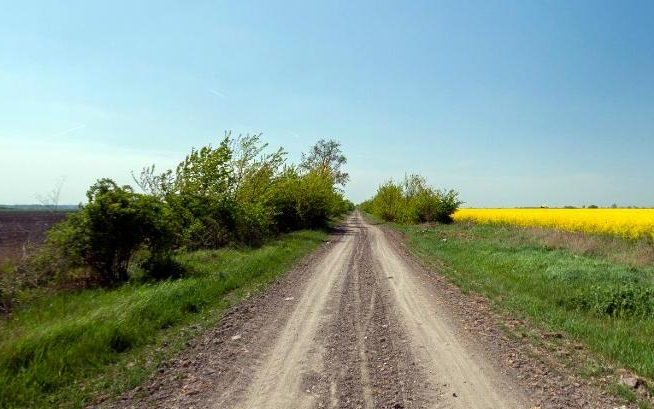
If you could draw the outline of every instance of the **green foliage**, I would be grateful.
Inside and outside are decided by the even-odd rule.
[[[628,284],[620,286],[603,286],[595,285],[587,287],[574,289],[571,293],[562,294],[559,304],[569,309],[593,313],[598,316],[606,316],[620,318],[642,318],[651,317],[654,312],[654,293],[651,288],[641,285]]]
[[[176,239],[177,246],[192,250],[206,248],[218,248],[228,244],[234,239],[235,219],[235,213],[236,205],[232,199],[226,196],[213,196],[205,197],[192,193],[168,195],[165,201],[172,209],[176,224],[180,226]]]
[[[87,193],[88,203],[50,231],[44,247],[23,266],[24,272],[35,272],[30,285],[35,288],[44,282],[113,285],[129,280],[136,270],[141,277],[154,279],[179,276],[183,273],[170,259],[172,252],[180,250],[215,249],[234,243],[256,247],[279,233],[301,229],[325,227],[332,218],[352,209],[352,204],[344,199],[337,185],[345,183],[347,176],[341,169],[346,160],[337,142],[320,140],[303,159],[302,167],[286,165],[286,153],[280,148],[271,153],[259,134],[232,138],[228,132],[217,147],[207,146],[192,150],[174,170],[157,173],[154,166],[144,168],[135,182],[145,193],[135,193],[130,186],[119,186],[110,179],[100,179]]]
[[[270,202],[271,192],[282,171],[286,158],[286,154],[281,147],[272,153],[265,153],[269,144],[261,142],[261,135],[243,136],[233,141],[232,148],[234,154],[231,166],[234,177],[234,183],[231,189],[237,208],[236,215],[235,236],[236,240],[248,245],[258,245],[267,237],[272,236],[277,233],[274,218],[277,210]]]
[[[258,134],[232,139],[228,132],[217,147],[207,146],[192,150],[175,169],[158,173],[153,166],[145,168],[135,180],[144,193],[137,193],[129,186],[120,186],[110,179],[100,179],[87,192],[88,202],[48,232],[44,246],[17,270],[21,279],[5,274],[1,276],[45,296],[41,303],[37,296],[15,310],[11,321],[1,322],[4,337],[0,337],[0,407],[42,406],[74,395],[80,399],[73,406],[85,406],[84,391],[75,384],[122,360],[123,356],[151,344],[161,331],[192,320],[188,315],[202,312],[221,303],[225,294],[253,285],[266,283],[286,268],[302,254],[315,247],[324,236],[323,232],[289,233],[266,247],[270,239],[283,233],[301,229],[326,227],[333,218],[353,209],[352,203],[344,199],[340,188],[348,178],[340,168],[346,161],[338,143],[321,141],[304,157],[302,166],[287,165],[283,149],[269,152]],[[16,290],[2,282],[0,286],[0,309],[13,306]],[[82,291],[50,294],[35,287],[45,286],[56,287],[77,287]],[[264,246],[255,251],[244,246]]]
[[[174,227],[170,208],[156,197],[134,193],[129,186],[119,186],[110,179],[101,179],[87,191],[88,204],[59,224],[49,232],[46,242],[49,249],[56,249],[59,253],[57,258],[75,264],[85,264],[95,272],[100,282],[106,285],[114,285],[127,280],[129,264],[135,252],[141,248],[146,248],[149,253],[150,262],[159,262],[168,257],[173,243],[173,235]]]
[[[303,154],[300,165],[300,169],[306,172],[314,171],[323,174],[327,174],[338,185],[344,186],[349,179],[349,175],[341,169],[347,162],[346,156],[342,154],[340,142],[332,140],[328,141],[321,139],[313,146],[308,154]]]
[[[175,193],[183,195],[191,195],[205,198],[212,197],[212,198],[225,196],[228,192],[233,180],[233,175],[231,171],[230,164],[232,156],[232,151],[229,146],[230,142],[228,135],[221,142],[217,148],[214,148],[210,145],[197,149],[193,148],[190,154],[178,165],[173,185]]]
[[[308,228],[324,228],[332,218],[339,215],[352,210],[351,202],[344,200],[341,193],[334,186],[334,182],[329,173],[312,170],[307,173],[300,173],[296,170],[289,168],[278,179],[270,193],[269,203],[272,208],[276,209],[274,220],[279,231],[289,231]]]
[[[381,185],[373,198],[361,204],[362,209],[387,221],[410,224],[435,222],[446,223],[452,222],[452,216],[462,203],[458,198],[458,193],[452,190],[447,191],[434,189],[427,185],[426,180],[418,175],[410,175],[401,183],[396,183],[391,180]]]
[[[100,288],[65,294],[45,294],[31,305],[16,310],[11,319],[0,323],[0,408],[50,407],[88,407],[95,395],[106,395],[109,387],[117,394],[136,385],[127,382],[134,371],[142,372],[141,381],[156,370],[156,362],[162,352],[161,342],[188,324],[202,325],[218,318],[230,299],[237,300],[247,293],[254,292],[280,275],[301,257],[321,244],[327,238],[324,232],[302,231],[285,235],[257,249],[232,249],[206,250],[181,254],[174,259],[190,273],[182,279],[142,283],[135,282],[115,288]],[[97,376],[109,377],[103,384],[95,385]]]
[[[129,263],[137,249],[146,246],[150,253],[150,258],[158,261],[168,257],[173,243],[173,235],[174,227],[170,208],[155,197],[134,193],[129,186],[118,187],[115,182],[108,179],[102,179],[92,186],[87,194],[88,202],[76,216],[81,219],[81,233],[71,238],[79,243],[81,255],[86,263],[99,273],[103,282],[108,285],[113,285],[127,280]]]
[[[160,197],[172,208],[181,232],[177,238],[178,246],[190,249],[217,248],[233,242],[249,245],[259,245],[267,238],[283,232],[307,228],[318,228],[326,226],[330,219],[351,208],[336,186],[345,184],[348,175],[340,169],[347,162],[338,142],[321,140],[313,147],[308,155],[302,155],[302,164],[298,167],[286,164],[286,153],[281,149],[267,153],[268,144],[263,142],[260,134],[241,136],[234,139],[227,133],[218,148],[206,147],[193,151],[177,168],[176,174],[168,171],[156,176],[154,167],[144,168],[137,184],[147,192]]]
[[[387,221],[398,221],[402,218],[402,214],[404,207],[404,198],[401,186],[396,184],[391,181],[389,181],[379,187],[374,198],[367,202],[364,202],[361,206],[364,210],[381,218]]]
[[[593,252],[570,248],[554,248],[546,242],[530,239],[522,228],[510,226],[480,225],[465,223],[453,223],[449,225],[436,225],[426,231],[424,227],[393,225],[405,232],[410,249],[428,263],[437,267],[440,274],[446,276],[463,289],[484,295],[501,307],[521,316],[526,316],[549,331],[563,332],[572,340],[584,343],[595,353],[650,378],[654,375],[654,345],[651,338],[654,333],[654,303],[652,289],[654,281],[654,266],[650,263],[637,267],[615,258],[616,248],[599,249]],[[636,247],[634,242],[625,240],[625,245]]]

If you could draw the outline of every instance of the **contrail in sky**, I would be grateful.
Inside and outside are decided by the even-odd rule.
[[[213,94],[223,99],[227,99],[226,95],[213,89],[209,88],[208,91]]]
[[[82,124],[56,133],[51,136],[51,138],[55,138],[66,135],[77,130],[81,129],[86,127],[86,125]]]

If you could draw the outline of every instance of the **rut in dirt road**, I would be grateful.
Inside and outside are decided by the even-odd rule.
[[[434,298],[434,294],[429,292],[429,286],[420,281],[418,274],[412,270],[412,266],[403,259],[388,242],[383,232],[378,228],[371,226],[372,242],[375,263],[379,272],[387,277],[395,308],[403,325],[408,332],[413,356],[421,363],[420,368],[423,376],[433,387],[430,402],[438,403],[438,407],[465,408],[512,408],[527,407],[526,401],[514,385],[499,372],[490,361],[486,360],[482,352],[473,348],[467,340],[458,333],[456,326],[449,314]]]
[[[336,244],[315,269],[314,276],[304,290],[286,324],[282,329],[267,357],[260,365],[242,401],[238,403],[238,407],[256,408],[273,407],[311,407],[316,398],[310,393],[306,393],[303,381],[309,378],[312,373],[320,373],[322,368],[322,352],[315,342],[317,329],[325,314],[325,305],[334,288],[340,287],[347,263],[352,256],[353,248],[355,241],[353,236],[346,234],[344,240]]]
[[[532,344],[509,339],[499,326],[506,321],[491,314],[486,302],[478,297],[462,294],[444,279],[421,266],[404,248],[398,235],[391,230],[367,223],[355,212],[320,249],[306,257],[282,278],[257,295],[247,298],[227,312],[218,325],[202,335],[183,354],[168,362],[145,384],[116,401],[99,405],[116,409],[151,407],[161,408],[230,409],[343,408],[419,408],[525,409],[620,408],[624,403],[591,384],[584,385],[571,371],[535,356]]]
[[[498,371],[458,338],[446,315],[414,276],[411,268],[388,243],[380,229],[365,223],[357,213],[348,220],[338,240],[316,265],[308,271],[309,277],[285,323],[279,327],[273,341],[252,366],[250,375],[241,380],[248,384],[238,392],[228,388],[229,398],[214,396],[216,407],[249,408],[429,408],[524,408],[522,397]]]

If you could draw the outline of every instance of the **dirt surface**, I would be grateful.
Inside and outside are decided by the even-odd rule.
[[[227,408],[612,408],[622,405],[618,401],[551,362],[533,346],[507,336],[498,326],[507,324],[493,314],[483,300],[462,294],[436,274],[423,268],[405,250],[397,234],[367,223],[356,213],[333,236],[332,240],[260,295],[250,298],[228,312],[218,327],[205,333],[179,357],[163,366],[146,385],[123,396],[120,401],[100,404],[104,407]]]
[[[0,210],[0,264],[4,261],[12,261],[17,262],[22,258],[27,250],[26,246],[35,246],[41,244],[44,240],[46,231],[58,222],[62,220],[66,217],[67,213],[63,212],[53,213],[45,211],[12,211]]]

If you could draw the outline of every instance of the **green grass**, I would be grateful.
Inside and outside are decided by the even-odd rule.
[[[183,347],[186,341],[219,319],[223,310],[249,292],[255,292],[289,269],[297,260],[318,246],[327,236],[325,232],[303,231],[283,236],[259,249],[229,249],[196,252],[183,255],[178,259],[193,272],[184,279],[145,284],[133,283],[111,290],[87,290],[72,294],[45,295],[18,310],[0,324],[0,408],[57,406],[64,407],[83,407],[99,396],[112,396],[141,383],[156,369],[158,363],[172,356]]]
[[[548,331],[563,331],[571,338],[583,343],[596,353],[614,363],[626,367],[647,378],[654,378],[654,298],[652,294],[654,279],[654,265],[635,266],[628,263],[620,263],[601,251],[589,254],[576,252],[563,246],[555,247],[527,238],[521,228],[506,226],[466,224],[456,224],[427,227],[421,226],[392,226],[406,233],[407,246],[418,256],[465,291],[473,291],[486,296],[497,306],[519,316],[526,317]]]

